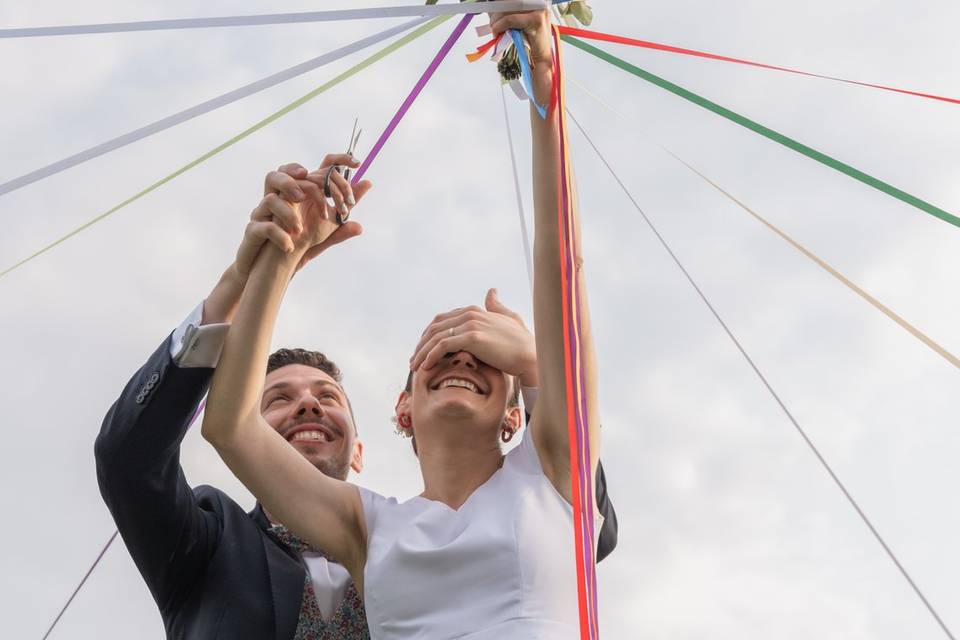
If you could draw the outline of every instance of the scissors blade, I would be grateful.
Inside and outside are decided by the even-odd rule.
[[[357,135],[357,125],[360,121],[360,118],[354,118],[353,123],[353,131],[350,132],[350,140],[347,145],[347,153],[353,152],[353,146],[355,142]]]
[[[351,135],[347,152],[349,155],[353,156],[357,143],[362,132],[363,129],[357,130],[358,124],[358,118],[356,118]],[[344,172],[344,176],[348,181],[352,172],[350,168],[346,168]]]

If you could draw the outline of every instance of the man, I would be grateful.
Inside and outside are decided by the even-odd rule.
[[[336,165],[358,166],[352,156],[328,156],[316,174],[298,165],[287,165],[267,175],[263,198],[252,215],[236,258],[204,302],[161,346],[133,377],[106,416],[95,449],[101,493],[134,560],[159,607],[169,639],[241,638],[286,640],[294,638],[368,638],[363,607],[345,569],[318,550],[307,548],[258,505],[248,513],[221,491],[207,485],[191,489],[179,464],[179,446],[209,385],[230,322],[238,306],[252,263],[266,241],[286,248],[300,227],[290,203],[321,197],[327,168]],[[260,409],[269,424],[316,467],[329,476],[345,479],[350,469],[361,471],[363,450],[337,366],[320,353],[297,349],[276,351],[270,358]],[[601,475],[597,483],[598,504],[606,519],[599,543],[601,558],[615,546],[616,522]],[[350,208],[370,187],[365,181],[352,190],[339,173],[329,173],[335,205]],[[333,429],[310,420],[321,411],[338,416]],[[312,254],[307,260],[352,234],[345,224],[344,233]],[[489,303],[487,313],[497,314],[500,308]]]

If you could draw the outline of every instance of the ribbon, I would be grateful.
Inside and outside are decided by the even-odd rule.
[[[532,253],[523,206],[522,196],[512,134],[507,107],[504,87],[501,85],[500,94],[503,108],[504,118],[513,176],[523,250],[526,266],[528,279],[532,295],[534,281],[532,257]]]
[[[178,19],[79,25],[0,29],[0,38],[15,38],[144,31],[302,23],[419,16],[424,17],[434,17],[507,11],[546,10],[549,5],[543,0],[500,0],[495,3],[465,3],[368,8],[238,16]]]
[[[526,92],[531,102],[542,119],[546,119],[547,111],[545,107],[536,102],[532,84],[530,64],[522,34],[518,29],[510,29],[509,34],[512,39],[518,55],[518,59],[521,67],[521,74]]]
[[[664,149],[670,155],[762,224],[779,236],[798,251],[816,264],[865,301],[885,315],[955,367],[960,369],[960,359],[867,292],[815,254],[724,189],[685,161],[668,150]]]
[[[730,339],[779,406],[815,457],[889,558],[948,638],[954,640],[954,636],[898,558],[837,474],[780,397],[701,289],[622,181],[579,122],[570,114],[575,123],[602,162],[666,251],[691,285]]]
[[[574,258],[577,246],[572,184],[565,110],[565,91],[560,33],[554,25],[552,29],[555,57],[555,98],[559,106],[557,111],[560,143],[560,178],[558,188],[558,221],[560,235],[562,320],[565,329],[564,356],[573,507],[578,603],[581,638],[587,640],[599,638],[596,592],[594,512],[589,434],[587,414],[584,369],[584,356],[580,339],[582,331],[580,314],[582,301]]]
[[[403,117],[412,105],[443,60],[447,55],[462,34],[473,17],[473,14],[468,14],[463,17],[442,46],[389,123],[365,158],[352,179],[354,185],[359,182]]]
[[[812,148],[668,81],[635,66],[600,49],[571,36],[563,35],[563,40],[611,64],[733,122],[846,175],[920,210],[960,228],[960,218],[938,207]]]
[[[276,120],[370,66],[381,59],[447,21],[450,17],[437,17],[370,56],[304,96],[277,111],[208,152],[147,187],[138,193],[93,218],[11,266],[0,272],[0,278],[19,268],[86,229],[103,220],[182,174],[237,143]]]
[[[668,45],[609,34],[568,26],[559,26],[560,32],[565,35],[626,45],[733,63],[834,81],[909,95],[942,101],[955,104],[960,104],[960,99],[952,98],[882,85],[875,84],[808,72],[791,68],[773,65]]]
[[[83,163],[214,110],[227,105],[347,56],[425,22],[427,18],[419,18],[377,33],[239,88],[226,93],[90,148],[0,184],[0,196]]]
[[[871,295],[821,258],[763,217],[669,149],[659,144],[657,146],[738,206],[759,221],[857,295],[881,312],[955,367],[960,368],[960,359],[898,314]],[[568,114],[618,182],[618,178],[590,137],[574,116],[568,109]],[[577,85],[581,90],[614,115],[623,123],[627,122],[625,117],[604,101],[581,85]],[[621,182],[621,187],[628,196],[632,197]]]
[[[465,54],[469,62],[475,62],[481,58],[492,48],[498,43],[500,36],[498,35],[482,45],[473,53]]]
[[[490,49],[495,47],[493,55],[496,60],[501,53],[500,46],[505,40],[504,35],[510,38],[517,52],[521,69],[522,85],[525,95],[520,91],[517,84],[513,79],[509,83],[519,99],[529,99],[534,106],[541,118],[545,119],[547,114],[547,108],[536,102],[530,77],[531,71],[521,30],[510,29],[504,34],[498,34],[478,47],[476,51],[466,55],[469,62],[475,62],[484,56]],[[488,28],[484,33],[489,32]],[[478,29],[478,34],[482,30]]]

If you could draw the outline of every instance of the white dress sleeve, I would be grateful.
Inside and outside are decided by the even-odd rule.
[[[377,523],[377,515],[383,507],[388,501],[388,499],[377,493],[369,490],[363,487],[357,486],[361,499],[366,529],[367,539],[368,544],[375,531]]]
[[[543,475],[543,471],[533,437],[529,427],[525,427],[516,434],[522,439],[518,444],[505,455],[504,467],[520,473],[534,475]]]
[[[505,455],[504,468],[513,473],[518,473],[526,475],[538,475],[542,477],[544,482],[550,484],[552,493],[558,498],[563,501],[572,513],[572,505],[556,491],[543,472],[538,453],[531,432],[527,427],[520,432],[523,438],[517,446]],[[604,517],[594,505],[594,527],[596,542],[598,542],[600,529],[604,521]]]

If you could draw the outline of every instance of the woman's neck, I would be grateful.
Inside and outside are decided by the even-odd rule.
[[[476,489],[486,482],[502,465],[503,455],[499,447],[495,442],[485,446],[461,442],[438,442],[425,445],[418,443],[420,465],[425,487],[421,497],[441,502],[455,510],[459,509]]]

